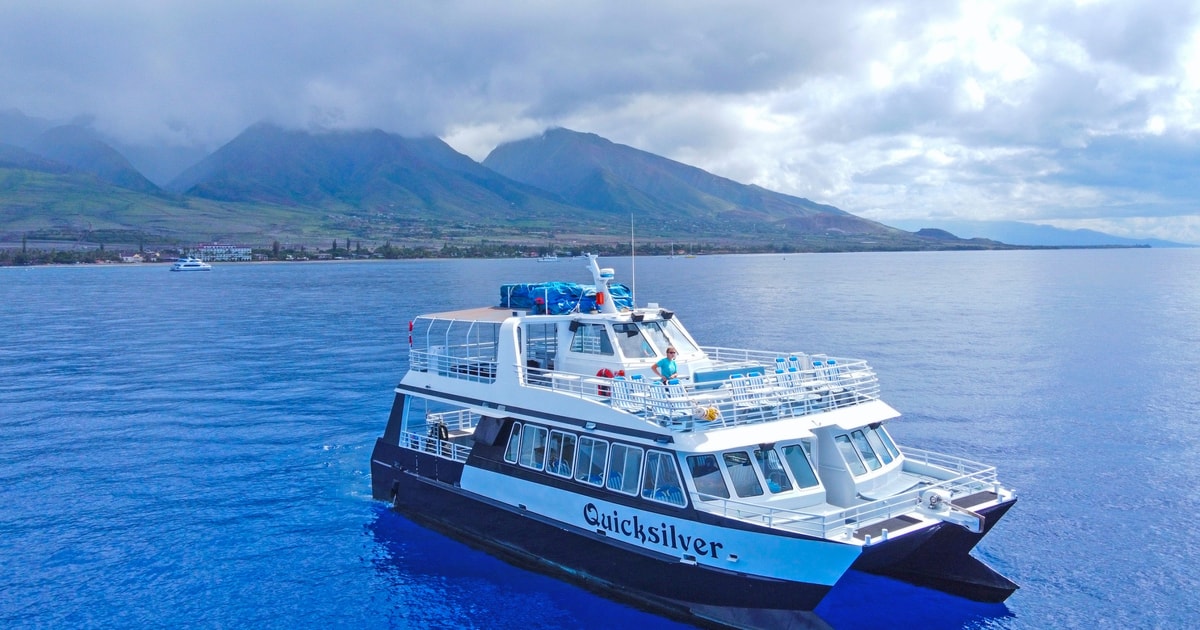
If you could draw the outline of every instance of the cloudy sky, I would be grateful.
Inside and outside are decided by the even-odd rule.
[[[376,127],[406,135],[434,134],[479,161],[497,144],[559,126],[593,133],[740,181],[820,201],[871,219],[1009,219],[1200,243],[1200,4],[1192,0],[828,2],[824,0],[727,1],[519,0],[349,0],[344,2],[225,0],[0,0],[0,107],[55,120],[88,115],[97,130],[131,144],[218,147],[258,120],[311,129]]]

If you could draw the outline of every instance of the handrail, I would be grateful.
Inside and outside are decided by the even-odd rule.
[[[823,411],[851,406],[880,398],[880,389],[877,376],[864,360],[836,359],[836,373],[812,368],[783,374],[766,371],[760,357],[770,356],[773,364],[778,354],[760,353],[756,367],[743,365],[746,375],[759,371],[761,379],[752,389],[735,391],[731,378],[697,384],[684,380],[676,390],[682,400],[676,402],[694,411],[695,421],[656,415],[654,388],[663,385],[630,379],[627,384],[634,390],[635,399],[648,401],[645,406],[622,405],[610,398],[613,379],[592,375],[520,366],[515,366],[519,381],[529,387],[553,390],[571,396],[610,403],[616,409],[646,418],[676,431],[703,431],[818,413]],[[739,359],[755,356],[745,351],[739,351]],[[736,362],[713,363],[714,370],[718,368]]]
[[[694,504],[699,509],[730,518],[757,523],[773,529],[781,529],[824,538],[851,536],[855,530],[869,523],[888,519],[913,511],[922,492],[934,488],[948,491],[953,496],[962,496],[993,488],[998,482],[994,467],[954,456],[913,449],[920,463],[935,467],[957,476],[935,481],[932,476],[920,487],[894,496],[830,512],[812,513],[794,509],[778,508],[699,493],[694,494]],[[910,452],[906,450],[904,454],[906,460]]]

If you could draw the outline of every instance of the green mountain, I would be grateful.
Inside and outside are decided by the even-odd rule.
[[[660,222],[659,228],[668,232],[682,228],[720,234],[735,232],[778,232],[808,235],[831,233],[888,236],[906,235],[902,231],[855,216],[834,207],[740,183],[638,149],[614,143],[596,135],[557,128],[536,137],[504,144],[491,152],[482,164],[510,178],[554,192],[575,205],[611,214],[637,217],[639,222]]]
[[[350,214],[432,222],[454,221],[494,225],[544,222],[572,214],[578,210],[535,188],[513,181],[486,168],[436,138],[406,138],[376,130],[336,132],[314,134],[259,123],[172,181],[168,188],[187,195],[221,201],[257,202],[338,211]]]
[[[481,165],[436,138],[406,138],[377,130],[313,133],[256,124],[178,176],[163,191],[140,175],[121,154],[81,125],[38,129],[45,121],[0,116],[0,132],[23,136],[26,146],[0,145],[0,242],[26,239],[126,243],[221,241],[263,246],[273,242],[324,245],[332,238],[438,248],[448,243],[484,246],[494,252],[497,244],[545,245],[584,244],[628,245],[631,216],[641,242],[656,241],[664,252],[670,242],[714,245],[727,250],[838,251],[871,249],[980,248],[985,244],[919,236],[854,216],[836,208],[742,184],[589,134],[555,128],[536,138],[499,146]]]
[[[69,166],[78,171],[95,175],[102,180],[127,189],[152,194],[160,192],[159,188],[142,175],[126,158],[96,136],[94,132],[84,127],[75,125],[63,125],[46,130],[31,142],[30,149],[39,155]]]

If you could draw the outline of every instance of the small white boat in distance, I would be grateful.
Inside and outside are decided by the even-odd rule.
[[[213,267],[200,259],[191,257],[178,258],[169,271],[211,271]]]

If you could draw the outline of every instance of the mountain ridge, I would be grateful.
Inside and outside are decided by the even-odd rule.
[[[481,164],[433,136],[409,138],[375,129],[317,132],[288,129],[265,122],[254,125],[178,174],[161,188],[140,174],[124,156],[83,123],[58,124],[8,111],[0,113],[0,150],[0,240],[39,230],[90,230],[95,226],[152,237],[206,240],[232,237],[261,243],[280,238],[323,243],[330,236],[413,243],[424,248],[452,242],[551,242],[556,240],[626,242],[628,223],[636,217],[640,237],[653,240],[722,243],[739,251],[829,251],[1004,248],[1005,243],[914,234],[822,204],[735,181],[589,133],[560,128],[498,146]]]
[[[482,161],[483,165],[511,178],[558,194],[570,203],[612,214],[649,213],[668,218],[685,218],[717,226],[765,224],[791,232],[810,234],[838,231],[842,233],[897,236],[900,230],[856,216],[835,207],[737,182],[670,159],[610,141],[594,134],[556,127],[533,137],[501,144]]]

